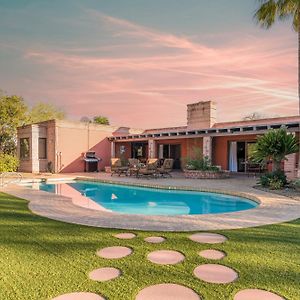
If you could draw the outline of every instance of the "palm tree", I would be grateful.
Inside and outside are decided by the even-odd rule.
[[[255,162],[265,164],[269,161],[273,161],[272,162],[273,171],[279,171],[281,168],[281,162],[286,159],[286,156],[290,154],[298,152],[298,142],[296,137],[292,133],[288,133],[285,127],[281,127],[280,129],[272,129],[263,135],[259,137],[251,152],[251,158]]]
[[[294,31],[298,33],[298,86],[299,108],[299,115],[300,113],[300,33],[299,35],[300,29],[300,21],[299,23],[300,15],[300,0],[257,0],[262,4],[255,13],[254,17],[261,26],[268,29],[278,20],[285,20],[289,18],[293,18],[293,27]]]

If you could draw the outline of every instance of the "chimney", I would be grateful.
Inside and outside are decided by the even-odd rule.
[[[187,125],[188,129],[200,129],[211,128],[216,122],[216,103],[212,101],[203,101],[198,103],[188,104],[187,107]]]

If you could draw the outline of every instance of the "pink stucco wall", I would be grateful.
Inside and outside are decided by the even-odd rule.
[[[89,124],[83,124],[80,126],[68,126],[65,124],[57,125],[57,136],[56,153],[58,153],[56,163],[58,172],[67,173],[80,172],[84,172],[84,167],[83,154],[88,151],[95,151],[97,156],[102,159],[99,165],[100,171],[110,164],[110,158],[111,148],[110,143],[107,138],[109,136],[115,131],[115,128],[110,126],[100,126]]]

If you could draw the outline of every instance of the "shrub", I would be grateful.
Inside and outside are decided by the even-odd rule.
[[[295,179],[297,180],[294,180],[291,184],[292,187],[299,191],[300,191],[300,179]]]
[[[267,187],[271,189],[281,189],[287,184],[287,180],[286,176],[283,171],[279,171],[276,171],[265,174],[261,176],[259,182],[263,187]]]
[[[277,178],[271,178],[269,181],[269,188],[272,190],[278,190],[283,188],[284,186],[283,182],[281,182],[283,181]]]
[[[6,154],[0,154],[0,173],[5,172],[12,172],[16,171],[19,165],[19,161],[18,158],[12,155]]]
[[[288,133],[286,127],[280,127],[282,128],[268,130],[268,132],[258,138],[256,143],[251,151],[251,160],[258,163],[265,165],[268,161],[272,161],[273,171],[277,171],[281,169],[281,161],[286,160],[286,156],[293,153],[296,153],[299,149],[297,138],[291,133]]]
[[[206,156],[204,156],[200,158],[190,159],[187,160],[186,168],[189,170],[193,170],[210,171],[220,171],[219,168],[213,165],[212,166],[211,160]]]
[[[49,161],[47,164],[47,171],[50,173],[54,173],[54,170],[52,161]]]

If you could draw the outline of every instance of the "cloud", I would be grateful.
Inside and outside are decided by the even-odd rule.
[[[122,35],[139,37],[153,42],[157,44],[161,47],[163,46],[172,48],[183,49],[194,52],[199,53],[204,51],[208,52],[213,50],[206,47],[193,42],[188,39],[184,37],[180,37],[172,34],[164,33],[142,26],[126,20],[106,15],[100,12],[95,10],[90,9],[86,11],[91,17],[98,18],[101,22],[105,23],[110,27],[115,26],[119,29],[124,29],[120,31],[119,30],[117,35],[120,36]]]
[[[185,121],[185,104],[195,101],[210,99],[217,101],[219,108],[219,116],[222,121],[238,118],[250,111],[257,111],[257,105],[263,113],[283,111],[288,114],[296,113],[297,101],[297,77],[296,66],[297,58],[296,43],[290,42],[290,36],[272,36],[267,40],[251,36],[245,37],[236,37],[234,42],[212,47],[201,43],[198,36],[192,38],[159,31],[122,19],[106,15],[93,10],[85,11],[94,26],[102,25],[102,30],[108,30],[117,38],[122,37],[118,44],[108,42],[104,45],[63,48],[55,47],[26,49],[23,59],[30,64],[35,65],[48,70],[43,78],[38,78],[29,83],[34,91],[30,93],[36,97],[41,97],[46,94],[54,101],[64,103],[66,108],[74,115],[92,115],[95,111],[95,105],[121,125],[154,126],[182,125]],[[145,116],[141,118],[133,118],[132,106],[136,106],[134,111]],[[174,110],[173,116],[166,118],[165,114]],[[146,106],[148,113],[143,113]],[[111,50],[110,54],[102,52]]]

